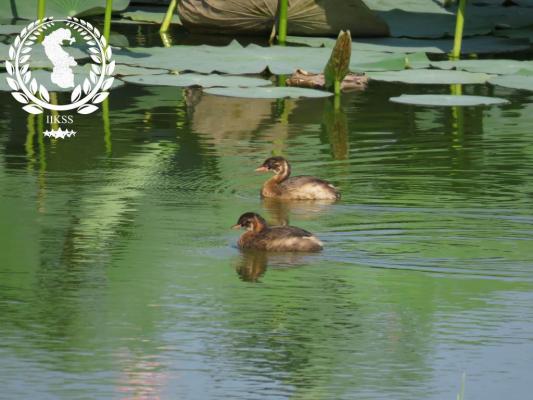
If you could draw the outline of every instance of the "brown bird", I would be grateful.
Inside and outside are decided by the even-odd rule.
[[[298,176],[290,178],[291,169],[290,165],[286,159],[282,157],[270,157],[261,166],[256,169],[257,172],[266,172],[270,171],[274,172],[274,176],[264,183],[261,192],[261,197],[295,200],[336,200],[340,199],[340,193],[333,185],[326,181],[312,176]]]
[[[239,239],[237,244],[240,249],[251,249],[271,251],[291,251],[314,252],[322,250],[323,246],[322,242],[315,236],[311,233],[301,228],[289,226],[274,226],[270,227],[264,219],[258,214],[252,212],[248,212],[241,215],[238,220],[237,224],[231,228],[236,229],[245,228],[247,231]]]

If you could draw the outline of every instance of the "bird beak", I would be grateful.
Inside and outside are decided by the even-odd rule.
[[[254,170],[257,172],[268,172],[268,167],[264,166],[261,166],[257,168]]]
[[[241,228],[242,226],[239,224],[235,224],[237,225],[234,225],[230,228],[236,230]]]

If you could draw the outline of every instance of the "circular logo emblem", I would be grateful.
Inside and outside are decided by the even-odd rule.
[[[7,81],[12,90],[13,97],[19,102],[24,104],[23,109],[31,114],[42,114],[44,109],[58,111],[76,110],[78,114],[90,114],[98,109],[97,105],[106,99],[114,79],[112,75],[116,64],[112,59],[112,50],[99,30],[88,22],[74,17],[56,20],[49,18],[32,22],[22,30],[9,48],[9,59],[4,63],[8,74]],[[47,79],[42,79],[43,75],[39,75],[32,68],[32,55],[37,45],[42,45],[46,62],[52,68],[51,72],[46,71]],[[51,102],[50,91],[54,91],[50,84],[71,92],[69,104],[59,104],[55,101]],[[77,51],[86,50],[86,54],[78,58],[90,58],[91,61],[81,73],[74,69],[78,64],[75,56],[69,54],[70,49]],[[75,44],[80,48],[66,47]],[[43,67],[42,63],[37,67]]]

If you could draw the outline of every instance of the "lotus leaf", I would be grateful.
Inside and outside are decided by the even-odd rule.
[[[311,89],[292,87],[255,87],[253,88],[213,88],[204,90],[205,93],[223,96],[245,98],[263,98],[267,99],[282,98],[299,98],[303,97],[314,98],[329,97],[333,93]]]
[[[489,80],[490,75],[481,73],[473,73],[462,71],[437,70],[431,69],[429,70],[410,70],[383,72],[372,72],[368,73],[370,79],[372,80],[390,82],[398,82],[414,84],[479,84],[484,83]]]
[[[243,47],[236,42],[224,47],[216,46],[175,46],[168,48],[136,48],[115,51],[115,59],[117,63],[153,68],[174,69],[180,71],[192,71],[202,73],[220,72],[230,74],[255,74],[263,72],[267,67],[273,74],[290,74],[299,68],[314,73],[321,73],[331,54],[331,50],[326,48],[288,47],[279,46],[265,47],[254,45]],[[353,55],[350,67],[353,71],[400,69],[405,68],[404,55],[382,53],[378,52],[359,52]],[[429,66],[429,61],[423,52],[408,57],[413,59],[412,68],[424,68]]]
[[[148,22],[153,23],[161,24],[164,18],[166,13],[166,9],[161,7],[133,7],[129,8],[127,12],[122,13],[123,18],[128,18],[134,21]],[[172,23],[179,24],[181,23],[178,15],[175,11],[172,18]]]
[[[44,70],[36,70],[32,72],[32,77],[36,78],[37,81],[42,84],[47,88],[49,92],[69,92],[73,90],[73,88],[62,88],[53,83],[52,82],[50,77],[51,75],[50,71]],[[88,72],[89,68],[85,66],[74,67],[75,84],[80,84],[88,76]],[[7,84],[6,79],[9,75],[6,73],[0,73],[0,91],[13,91]],[[112,88],[124,86],[123,82],[117,79],[113,80]]]
[[[391,36],[402,37],[435,38],[453,36],[455,25],[455,7],[447,9],[442,6],[443,1],[413,0],[408,1],[384,0],[364,0],[366,4],[387,22],[391,30]],[[464,37],[491,33],[496,26],[507,26],[513,28],[520,28],[531,24],[533,17],[533,8],[527,7],[501,7],[501,1],[497,6],[473,2],[468,3],[466,13],[468,22],[465,26]],[[421,23],[421,21],[432,21],[429,23]]]
[[[396,103],[417,105],[426,106],[471,106],[486,105],[505,104],[510,102],[505,99],[493,97],[459,95],[400,95],[402,96],[390,98],[390,101]]]
[[[191,74],[172,75],[168,74],[164,75],[153,75],[131,76],[122,78],[125,82],[151,86],[156,85],[165,86],[188,87],[192,86],[211,87],[245,87],[268,86],[272,84],[271,81],[263,79],[239,76],[217,75],[215,74],[209,75]]]
[[[520,89],[524,90],[533,91],[533,76],[519,75],[504,75],[491,78],[489,81],[490,84],[509,88],[516,89]]]
[[[17,34],[21,32],[21,31],[24,27],[24,25],[0,25],[0,34],[5,35]]]
[[[472,72],[477,72],[501,75],[508,75],[515,74],[519,72],[525,73],[525,71],[531,71],[533,74],[533,61],[525,61],[507,60],[499,59],[495,60],[485,59],[480,60],[470,60],[444,61],[432,62],[431,66],[435,68],[449,70],[454,69]]]
[[[367,39],[355,38],[352,43],[352,52],[363,51],[402,53],[408,53],[421,52],[442,54],[451,52],[453,45],[453,39],[421,39],[399,38],[365,38]],[[462,53],[466,54],[471,53],[501,53],[525,50],[530,49],[530,44],[527,39],[505,39],[492,37],[484,37],[464,38],[462,45]],[[293,43],[304,44],[316,47],[322,46],[332,48],[335,42],[333,39],[327,38],[305,37],[289,37],[288,41]]]
[[[106,0],[46,0],[46,15],[55,17],[56,18],[70,16],[86,16],[103,14],[105,10]],[[36,19],[36,14],[37,2],[25,0],[5,0],[0,2],[0,15],[4,16],[11,16],[14,18],[28,19],[32,20]],[[113,0],[113,11],[123,11],[128,7],[130,0]]]
[[[115,70],[115,75],[118,76],[144,75],[168,74],[170,70],[162,69],[158,69],[138,67],[130,66],[121,64],[117,64]]]

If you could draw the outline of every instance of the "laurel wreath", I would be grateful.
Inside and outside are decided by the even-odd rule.
[[[112,51],[105,38],[95,26],[83,20],[69,16],[66,25],[78,32],[89,46],[89,55],[93,62],[89,76],[83,83],[76,86],[71,94],[71,102],[75,103],[79,101],[83,94],[88,95],[97,83],[98,77],[103,74],[104,78],[99,92],[85,101],[76,109],[79,114],[90,114],[98,109],[97,105],[107,98],[114,79],[112,75],[115,68],[115,62],[111,61]],[[16,100],[25,105],[22,109],[33,114],[39,114],[43,113],[43,107],[33,102],[23,91],[21,85],[16,78],[16,57],[20,48],[20,57],[18,61],[20,77],[26,88],[33,96],[37,97],[43,102],[50,106],[50,95],[47,89],[34,78],[31,77],[30,62],[32,46],[43,32],[56,24],[51,17],[43,20],[36,20],[25,27],[15,39],[8,52],[9,60],[5,61],[5,67],[9,76],[5,79],[13,91],[12,95]],[[89,33],[87,31],[93,32],[94,37]],[[103,49],[102,54],[99,48]]]

